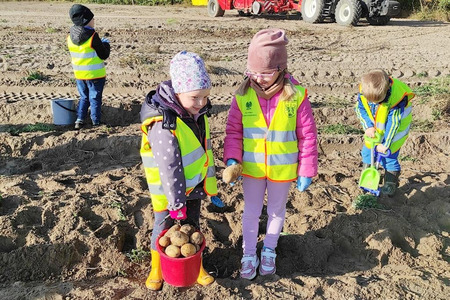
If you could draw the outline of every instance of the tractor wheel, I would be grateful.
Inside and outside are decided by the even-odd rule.
[[[303,0],[301,4],[301,9],[302,19],[307,22],[310,23],[317,23],[323,21],[322,12],[324,5],[325,0]]]
[[[367,17],[367,21],[368,21],[370,25],[385,25],[390,21],[390,17],[386,16],[379,16],[377,17]]]
[[[254,1],[252,5],[252,6],[251,10],[253,15],[260,15],[262,11],[262,7],[260,3],[258,1]]]
[[[225,11],[221,8],[218,2],[218,0],[209,0],[207,6],[207,8],[209,16],[214,17],[218,17],[223,16]]]
[[[335,11],[335,15],[336,21],[339,25],[348,26],[356,26],[361,16],[362,12],[362,8],[360,0],[340,0],[337,5]]]

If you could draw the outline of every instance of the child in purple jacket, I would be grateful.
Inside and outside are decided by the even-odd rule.
[[[242,278],[252,280],[256,275],[258,267],[260,275],[268,275],[276,273],[275,250],[284,223],[287,198],[292,181],[297,181],[297,188],[303,192],[311,183],[312,177],[317,176],[317,131],[306,89],[300,86],[287,70],[287,48],[288,40],[283,29],[264,29],[255,34],[249,46],[247,63],[246,78],[236,92],[232,101],[227,123],[224,150],[224,161],[227,165],[242,164],[244,202],[243,223],[243,255],[240,273]],[[256,250],[260,215],[262,211],[266,189],[268,219],[264,244],[261,253],[261,265]]]
[[[211,104],[208,98],[210,94],[211,82],[203,61],[196,53],[181,51],[174,56],[170,63],[170,80],[162,82],[158,85],[155,91],[151,91],[147,96],[140,113],[142,124],[141,129],[143,133],[140,152],[151,197],[154,216],[154,222],[151,238],[151,254],[152,268],[146,282],[146,287],[152,290],[158,290],[162,288],[163,280],[160,257],[156,245],[158,235],[164,230],[169,228],[174,224],[174,220],[180,220],[181,224],[189,224],[200,230],[200,214],[202,201],[210,196],[214,204],[221,200],[217,196],[217,184],[215,174],[214,159],[211,147],[209,124],[207,117],[208,112],[211,108]],[[197,283],[204,285],[210,284],[215,280],[201,265],[198,276]]]

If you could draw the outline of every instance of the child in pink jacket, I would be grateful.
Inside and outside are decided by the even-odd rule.
[[[243,255],[240,273],[242,278],[252,280],[256,275],[258,267],[260,275],[268,275],[276,273],[275,250],[284,223],[287,198],[292,181],[297,181],[297,188],[303,192],[311,183],[312,177],[317,176],[317,131],[306,89],[300,86],[287,70],[287,39],[284,31],[279,29],[264,29],[255,34],[249,46],[247,63],[246,78],[237,91],[232,101],[227,123],[224,150],[224,161],[227,165],[242,164],[244,201],[243,224]],[[262,211],[266,189],[268,219],[264,244],[261,253],[261,263],[256,253],[256,249],[260,216]]]

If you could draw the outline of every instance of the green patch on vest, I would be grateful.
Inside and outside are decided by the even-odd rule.
[[[292,118],[296,116],[295,115],[297,108],[297,103],[293,102],[288,102],[290,103],[285,103],[284,112],[284,113],[288,118]]]
[[[243,114],[243,117],[252,117],[256,116],[256,114],[253,110],[252,108],[253,104],[252,101],[247,101],[245,105],[245,110]]]

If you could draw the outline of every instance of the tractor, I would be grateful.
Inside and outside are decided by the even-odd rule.
[[[226,10],[237,9],[240,16],[245,16],[265,14],[280,14],[295,11],[301,12],[303,20],[310,23],[319,23],[327,19],[335,21],[340,25],[347,26],[355,26],[361,17],[365,17],[370,25],[385,25],[389,22],[390,18],[400,13],[400,6],[399,2],[391,0],[208,0],[207,8],[209,16],[216,17],[223,16]]]
[[[240,16],[259,15],[263,13],[272,14],[286,13],[289,11],[295,10],[300,11],[300,6],[298,1],[290,0],[279,0],[281,1],[273,0],[208,0],[207,8],[208,10],[208,14],[213,17],[218,17],[224,15],[225,10],[237,9]]]

